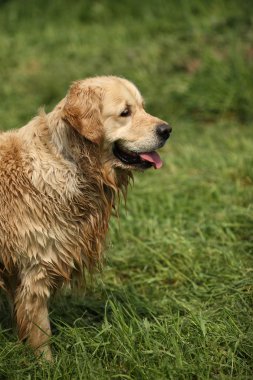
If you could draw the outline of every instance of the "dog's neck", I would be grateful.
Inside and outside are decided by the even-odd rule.
[[[100,181],[102,181],[105,189],[108,187],[114,193],[118,195],[121,192],[126,196],[127,187],[129,182],[132,178],[131,172],[121,169],[112,167],[109,162],[103,161],[103,152],[102,147],[89,141],[82,136],[70,125],[62,119],[62,110],[65,100],[63,99],[55,108],[52,112],[46,115],[46,122],[51,138],[51,142],[55,150],[67,161],[74,163],[84,175],[92,175],[93,179],[95,177]]]

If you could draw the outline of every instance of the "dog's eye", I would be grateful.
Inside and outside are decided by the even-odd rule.
[[[120,116],[123,117],[127,117],[131,115],[131,111],[129,107],[128,107],[122,112],[121,112]]]

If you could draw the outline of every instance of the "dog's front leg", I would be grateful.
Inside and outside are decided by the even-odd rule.
[[[17,290],[15,297],[15,308],[18,331],[19,338],[22,340],[27,339],[28,342],[35,351],[36,355],[42,355],[44,359],[51,361],[52,357],[49,342],[51,334],[50,324],[48,314],[48,300],[50,296],[50,281],[46,269],[39,264],[34,265],[21,271],[21,282]]]

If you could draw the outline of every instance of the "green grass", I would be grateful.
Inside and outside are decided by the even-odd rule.
[[[165,162],[163,170],[146,172],[135,176],[135,185],[129,192],[126,212],[122,206],[120,221],[112,219],[105,271],[88,288],[85,295],[73,296],[66,294],[52,301],[51,316],[54,333],[52,340],[55,362],[53,366],[38,364],[29,348],[19,343],[11,327],[6,299],[1,304],[0,379],[138,379],[154,380],[207,379],[252,379],[253,363],[253,207],[252,199],[253,173],[253,43],[251,1],[148,1],[141,3],[131,0],[121,2],[107,1],[17,1],[0,1],[0,100],[1,130],[16,128],[27,122],[42,104],[49,110],[63,97],[70,82],[90,75],[111,74],[125,76],[137,84],[145,97],[148,111],[171,122],[174,128],[170,143],[161,153]]]

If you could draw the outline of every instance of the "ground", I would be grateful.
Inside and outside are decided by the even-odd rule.
[[[147,110],[173,124],[173,134],[167,146],[160,151],[165,165],[161,170],[151,170],[135,176],[135,184],[129,191],[126,211],[122,203],[120,220],[112,219],[106,254],[107,260],[103,274],[97,275],[89,285],[85,294],[59,296],[51,303],[51,317],[54,333],[52,344],[55,360],[53,365],[39,364],[27,346],[18,343],[15,331],[11,329],[8,305],[3,296],[1,306],[0,379],[128,379],[146,380],[215,379],[251,379],[253,368],[253,256],[253,205],[252,201],[253,171],[253,42],[251,1],[176,1],[150,0],[138,3],[132,0],[119,2],[109,1],[27,1],[1,0],[0,5],[0,130],[21,127],[44,105],[48,112],[65,95],[68,85],[74,80],[94,75],[111,74],[123,76],[136,83],[145,97]]]

